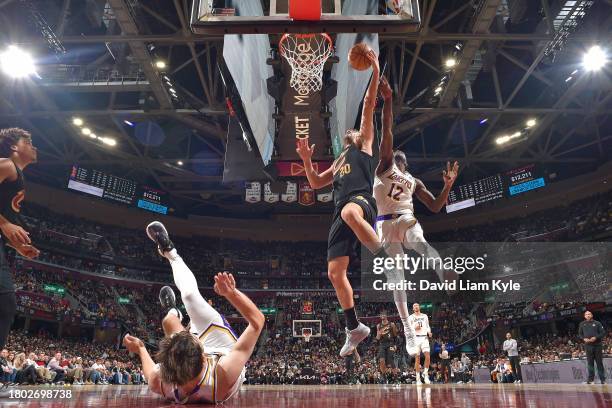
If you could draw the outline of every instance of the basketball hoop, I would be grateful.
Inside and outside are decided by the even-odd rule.
[[[280,53],[287,61],[291,67],[291,71],[290,86],[294,89],[301,95],[307,95],[311,93],[320,91],[322,87],[323,68],[326,61],[333,53],[333,43],[331,37],[325,33],[318,33],[316,34],[284,34],[279,43],[279,49]]]
[[[306,343],[309,343],[313,333],[311,328],[303,328],[302,330],[302,334],[304,338]]]

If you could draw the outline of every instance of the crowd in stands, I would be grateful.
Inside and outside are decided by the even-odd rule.
[[[26,217],[33,242],[43,250],[37,262],[27,262],[19,257],[11,259],[19,307],[53,313],[59,321],[69,318],[116,321],[144,340],[154,343],[163,335],[160,323],[162,311],[157,298],[160,284],[131,286],[122,283],[125,279],[172,284],[172,275],[168,265],[142,231],[101,224],[52,212],[47,209],[29,204],[26,208]],[[384,377],[379,372],[375,345],[371,339],[360,351],[361,362],[348,369],[345,361],[336,356],[343,335],[342,318],[333,292],[306,294],[302,297],[288,296],[258,297],[255,302],[261,307],[275,308],[278,312],[268,317],[266,333],[249,365],[250,383],[293,383],[300,380],[300,367],[312,363],[321,383],[411,382],[416,374],[409,366],[400,332],[396,370]],[[200,236],[186,237],[172,236],[176,246],[202,286],[211,286],[213,274],[224,269],[233,272],[241,289],[331,289],[326,272],[326,242],[251,242]],[[546,290],[561,276],[545,273],[524,273],[520,275],[523,299],[512,298],[512,294],[495,298],[495,304],[451,303],[434,304],[431,316],[433,331],[432,344],[460,343],[477,335],[492,322],[533,316],[582,306],[596,298],[604,298],[607,292],[607,263],[594,267],[581,266],[571,269],[572,279],[565,288]],[[143,382],[137,361],[109,345],[52,339],[13,332],[7,346],[6,361],[12,360],[11,382],[17,382],[17,374],[28,382],[70,381],[74,382]],[[516,219],[432,235],[432,241],[467,241],[482,242],[583,239],[611,231],[612,197],[610,193]],[[523,356],[524,361],[553,361],[566,353],[580,358],[579,341],[570,335],[560,338],[530,338],[520,347],[530,352]],[[358,298],[357,312],[372,327],[383,310],[398,323],[394,304],[370,302]],[[291,322],[303,318],[322,320],[324,334],[305,344],[304,340],[293,336]],[[514,270],[545,270],[549,256],[522,257],[507,267]],[[469,381],[473,365],[469,359],[456,356],[451,365],[456,381]],[[231,305],[218,297],[212,297],[213,306],[230,319],[237,332],[244,325]],[[487,349],[479,354],[478,363],[492,365],[499,356],[498,351]],[[433,381],[440,381],[441,369],[435,364],[430,371]],[[304,300],[314,303],[313,313],[304,315]],[[49,290],[49,285],[65,288],[63,295]],[[60,371],[64,368],[64,377],[53,377],[48,371]],[[103,282],[100,277],[120,278],[112,284]],[[577,246],[572,250],[583,256],[586,246]],[[611,353],[612,341],[609,333],[605,345]],[[349,269],[354,273],[359,268],[358,262]]]
[[[4,383],[26,385],[51,384],[61,385],[67,382],[74,385],[93,384],[142,384],[145,380],[138,359],[130,356],[125,350],[117,350],[112,345],[104,344],[97,344],[90,341],[73,341],[55,338],[51,338],[44,333],[38,333],[34,336],[25,332],[13,330],[9,336],[5,349],[0,352],[0,367],[1,381]]]

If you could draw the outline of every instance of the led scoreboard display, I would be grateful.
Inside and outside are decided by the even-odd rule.
[[[533,164],[521,168],[510,170],[506,174],[508,189],[508,195],[513,196],[528,191],[540,188],[545,186],[545,179],[535,164]]]
[[[447,212],[451,212],[470,207],[486,202],[502,198],[504,194],[504,189],[501,174],[493,176],[456,187],[450,192],[446,208]]]
[[[456,187],[450,192],[446,207],[447,214],[448,213],[475,206],[482,203],[498,199],[506,196],[511,197],[524,192],[540,188],[545,186],[545,180],[541,171],[534,163],[530,165],[508,171],[503,174],[499,174],[467,184]]]
[[[116,176],[97,170],[74,165],[71,171],[68,183],[68,188],[74,190],[87,194],[96,196],[109,201],[121,203],[128,205],[163,214],[167,214],[168,210],[167,201],[167,193],[145,186],[139,185],[134,181]]]

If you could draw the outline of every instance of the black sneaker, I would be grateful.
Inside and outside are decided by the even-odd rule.
[[[605,379],[604,379],[599,382],[603,385],[607,384],[606,383]]]
[[[154,221],[149,224],[146,228],[146,232],[149,238],[157,244],[160,255],[164,257],[164,253],[168,252],[175,248],[174,245],[170,239],[168,233],[166,229],[162,223],[158,221]]]
[[[160,289],[159,296],[159,300],[162,307],[166,311],[171,309],[176,308],[176,297],[174,292],[172,288],[168,286],[165,286]]]

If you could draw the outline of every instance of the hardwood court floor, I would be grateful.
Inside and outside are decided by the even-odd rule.
[[[337,386],[244,386],[237,396],[224,404],[225,407],[314,407],[318,408],[335,407],[383,408],[406,407],[424,408],[435,407],[501,407],[505,408],[520,407],[555,408],[602,407],[612,407],[612,386],[604,385],[534,384],[529,385],[463,384],[419,386],[413,385],[390,386],[382,385]],[[12,399],[6,390],[0,393],[0,407],[92,407],[96,408],[109,407],[169,407],[173,405],[150,393],[146,386],[133,386],[93,385],[91,386],[55,387],[31,387],[11,388],[22,390],[70,390],[72,394],[70,399],[50,398]]]

